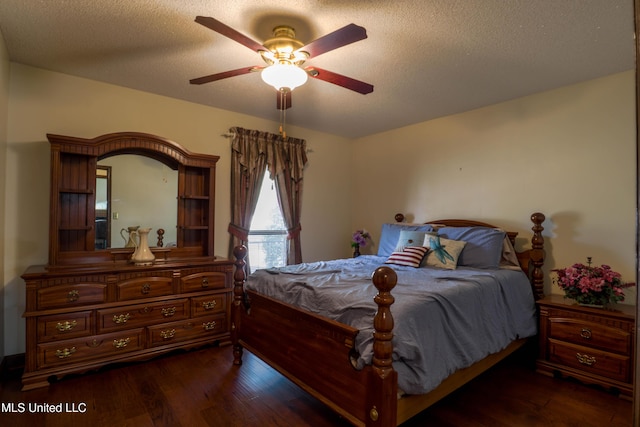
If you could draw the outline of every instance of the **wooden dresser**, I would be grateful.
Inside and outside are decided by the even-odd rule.
[[[23,391],[48,385],[48,377],[89,371],[111,363],[146,359],[177,349],[187,349],[211,343],[230,342],[230,311],[233,274],[233,262],[214,257],[215,173],[218,156],[192,153],[176,143],[160,137],[143,133],[123,132],[87,139],[56,135],[47,135],[51,145],[51,163],[49,261],[47,265],[32,266],[23,275],[26,287],[26,346]],[[123,226],[162,223],[158,241],[149,246],[155,258],[150,265],[138,265],[131,261],[135,248],[126,246],[118,233]],[[139,163],[152,162],[151,172],[146,177],[143,168],[134,170],[134,179],[130,178],[132,170],[120,168],[121,155],[140,156]],[[164,209],[135,206],[143,196],[156,196]],[[98,169],[109,169],[106,199],[98,182]],[[166,182],[175,182],[175,186],[159,191],[148,190]],[[126,198],[134,187],[141,192],[139,197]],[[170,247],[164,247],[162,237],[171,236]]]
[[[619,392],[622,397],[631,398],[633,394],[633,383],[635,307],[619,304],[610,309],[584,307],[561,296],[552,295],[538,301],[540,320],[539,345],[539,356],[536,364],[538,372],[549,375],[573,377],[585,383],[600,385],[614,392]]]
[[[80,269],[47,270],[42,266],[31,266],[23,276],[27,288],[26,321],[27,340],[25,373],[23,377],[23,391],[48,385],[48,377],[88,371],[110,363],[145,359],[179,348],[185,349],[217,341],[228,342],[230,330],[230,295],[232,284],[233,264],[228,261],[195,261],[182,263],[161,263],[148,267],[137,267],[124,263]]]

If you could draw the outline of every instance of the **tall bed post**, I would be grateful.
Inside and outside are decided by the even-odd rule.
[[[532,227],[533,235],[531,239],[532,247],[529,255],[532,264],[531,281],[535,299],[537,300],[543,298],[544,294],[544,275],[542,269],[545,255],[544,248],[544,239],[541,233],[544,229],[541,224],[544,222],[545,218],[544,214],[538,212],[531,215],[531,220],[535,225]]]
[[[246,278],[245,265],[246,267],[245,259],[247,252],[246,246],[241,245],[234,248],[233,252],[235,259],[234,285],[233,292],[233,301],[231,309],[231,338],[233,346],[233,353],[234,359],[233,363],[236,365],[242,365],[243,346],[239,343],[238,329],[239,331],[244,299],[244,283]]]
[[[393,347],[392,343],[394,322],[390,307],[395,300],[391,293],[397,282],[397,275],[394,270],[385,266],[376,269],[372,277],[372,281],[378,292],[374,299],[378,307],[374,320],[374,336],[371,384],[368,389],[368,418],[365,426],[377,426],[384,427],[396,425],[397,409],[397,374],[392,365]]]

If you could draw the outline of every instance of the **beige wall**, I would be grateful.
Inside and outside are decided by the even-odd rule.
[[[355,141],[353,220],[352,228],[365,227],[378,234],[381,222],[392,221],[396,212],[403,212],[416,222],[440,218],[469,217],[501,225],[520,232],[519,247],[530,247],[530,214],[539,210],[546,215],[544,235],[547,241],[546,289],[558,294],[560,289],[550,284],[549,269],[565,267],[591,256],[596,264],[609,264],[629,281],[635,281],[635,217],[636,165],[634,72],[630,71],[603,78],[375,135]],[[627,302],[635,302],[635,292],[628,292]]]
[[[217,167],[215,245],[216,254],[226,256],[228,244],[227,227],[230,215],[230,140],[221,136],[234,126],[277,132],[277,123],[182,101],[12,63],[9,99],[9,123],[7,167],[2,177],[7,182],[5,218],[6,222],[6,246],[4,287],[6,319],[7,325],[4,329],[5,354],[24,352],[24,323],[21,317],[24,307],[24,283],[19,277],[29,265],[47,263],[47,252],[49,196],[49,146],[45,134],[51,133],[90,138],[106,133],[122,131],[146,132],[170,139],[192,151],[220,155],[220,160]],[[307,261],[343,256],[349,252],[349,241],[350,227],[350,202],[349,187],[344,185],[349,181],[349,158],[344,155],[350,140],[287,125],[287,132],[291,137],[305,138],[311,151],[305,175],[305,193],[303,197],[302,228],[303,258]]]

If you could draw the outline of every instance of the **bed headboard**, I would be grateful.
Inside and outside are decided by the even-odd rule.
[[[515,251],[521,268],[529,278],[535,298],[540,300],[544,295],[544,275],[542,269],[544,262],[545,255],[544,248],[544,239],[541,233],[544,229],[542,225],[545,219],[545,215],[541,213],[537,212],[531,215],[532,227],[533,234],[531,238],[531,249],[525,250],[521,252]],[[477,226],[502,229],[504,228],[495,225],[479,221],[463,219],[441,219],[425,222],[434,226],[459,227],[466,227]],[[508,237],[515,249],[515,242],[518,232],[509,231],[505,231]],[[399,213],[395,215],[396,222],[403,222],[405,218],[403,214]]]

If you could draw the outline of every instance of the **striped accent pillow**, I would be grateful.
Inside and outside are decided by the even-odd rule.
[[[420,246],[406,246],[402,250],[393,252],[386,261],[385,263],[389,264],[393,264],[413,267],[418,268],[429,249],[428,247]]]

